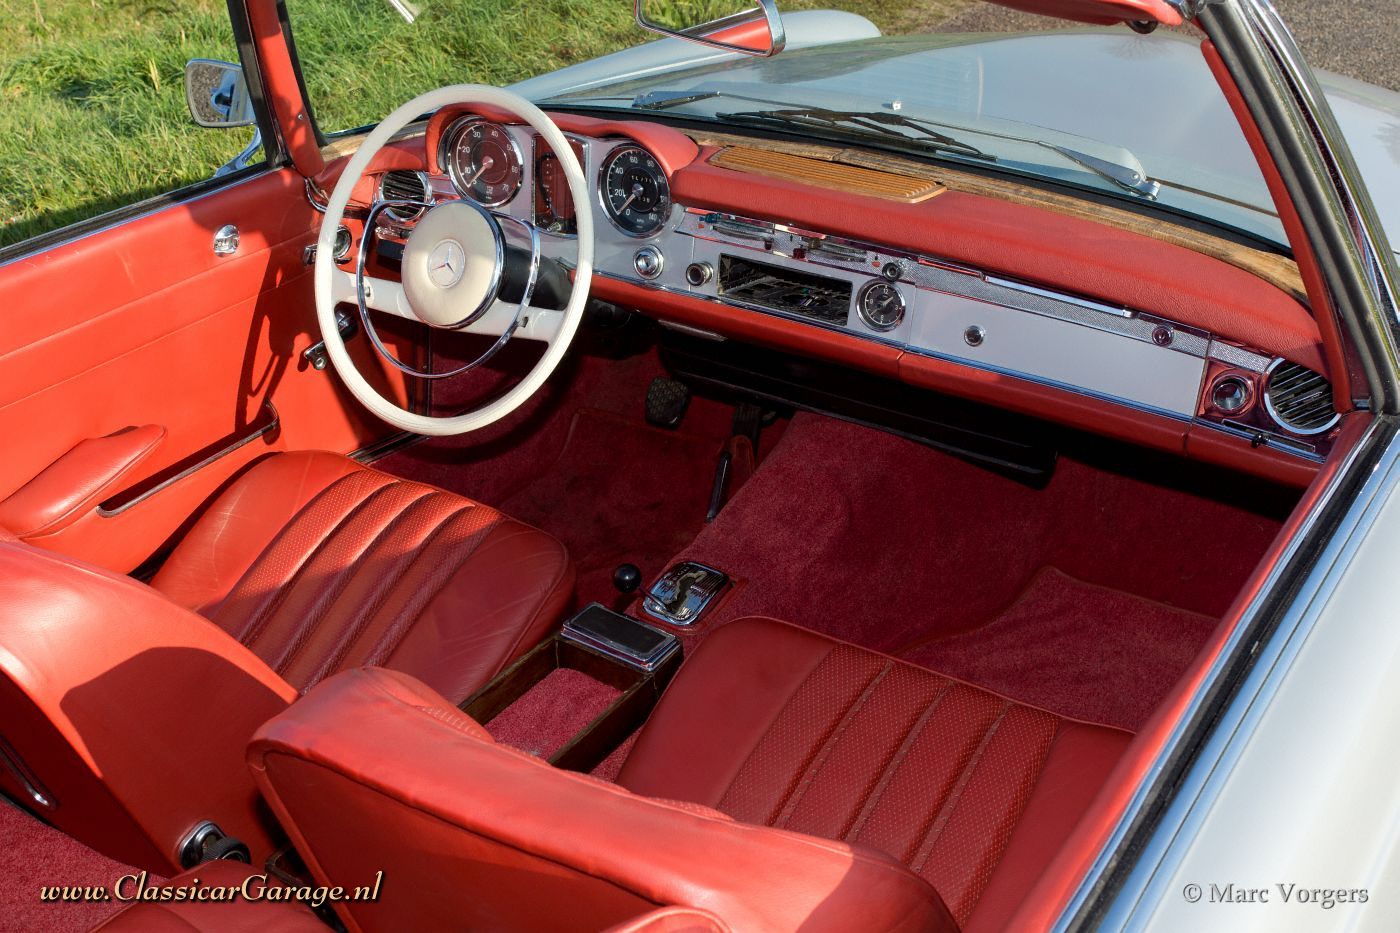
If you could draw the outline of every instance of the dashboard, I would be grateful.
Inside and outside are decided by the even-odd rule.
[[[1341,418],[1332,406],[1331,386],[1320,372],[1280,353],[1215,334],[1196,323],[1096,299],[904,245],[901,229],[892,227],[883,244],[764,216],[684,203],[673,188],[679,158],[642,134],[565,132],[590,184],[590,204],[574,205],[554,154],[529,127],[461,112],[439,115],[427,134],[427,171],[389,171],[378,177],[380,197],[405,196],[416,184],[426,202],[462,196],[540,227],[545,254],[569,264],[579,209],[595,214],[595,283],[644,293],[661,323],[717,339],[727,338],[723,321],[756,314],[793,331],[817,330],[904,359],[963,367],[990,377],[1014,379],[1199,429],[1315,467],[1330,451]],[[730,317],[708,316],[702,329],[665,313],[669,297],[707,303]],[[379,233],[391,242],[404,236],[413,216],[398,216]],[[521,334],[529,337],[549,328],[549,315],[541,311]],[[693,145],[692,161],[703,162],[706,155]]]

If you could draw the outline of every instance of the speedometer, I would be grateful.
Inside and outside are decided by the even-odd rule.
[[[663,228],[670,211],[671,203],[669,185],[665,171],[651,154],[638,146],[624,146],[610,154],[602,167],[601,194],[606,213],[615,225],[625,233],[635,237],[651,236]]]
[[[505,128],[497,124],[469,117],[453,125],[444,136],[441,153],[441,160],[459,193],[486,206],[498,206],[511,200],[520,188],[523,176],[523,160],[518,146]]]

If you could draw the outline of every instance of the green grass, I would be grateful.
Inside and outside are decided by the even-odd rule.
[[[250,137],[250,129],[208,130],[191,124],[183,97],[183,66],[190,57],[236,60],[224,0],[0,0],[0,18],[8,30],[0,49],[0,247],[205,178],[239,151]],[[421,12],[415,24],[406,23],[385,0],[287,0],[309,94],[320,126],[326,133],[374,122],[417,93],[448,83],[506,84],[645,41],[648,36],[633,25],[631,0],[414,0]],[[780,9],[841,8],[868,16],[888,34],[928,25],[971,0],[824,0],[789,0]],[[728,8],[728,0],[663,0],[705,7]]]

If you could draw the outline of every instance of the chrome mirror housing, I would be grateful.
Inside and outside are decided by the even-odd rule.
[[[194,122],[202,127],[225,128],[248,126],[255,124],[255,114],[241,66],[232,63],[205,59],[192,59],[185,66],[185,89],[187,103]]]
[[[772,57],[785,47],[785,32],[774,0],[720,0],[715,4],[697,4],[674,0],[635,0],[635,19],[640,27],[665,36],[682,39],[725,51],[760,57]],[[717,11],[716,6],[720,10],[733,9],[716,18],[712,18]]]

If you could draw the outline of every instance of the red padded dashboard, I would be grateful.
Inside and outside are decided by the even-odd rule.
[[[677,128],[645,121],[605,120],[575,114],[550,113],[562,130],[596,138],[627,137],[651,151],[669,174],[674,200],[686,206],[764,219],[952,261],[992,273],[1156,315],[1327,374],[1328,369],[1319,328],[1306,307],[1275,286],[1222,260],[1138,233],[1022,203],[954,190],[913,205],[805,185],[797,181],[735,171],[710,164],[715,147],[701,147]],[[736,337],[823,357],[954,394],[974,398],[1166,450],[1245,469],[1293,484],[1305,484],[1318,469],[1314,463],[1167,419],[1041,385],[916,356],[861,339],[599,276],[593,286],[598,296]],[[422,147],[420,165],[438,173],[437,146],[446,125],[467,113],[516,124],[520,118],[479,107],[450,107],[434,115],[421,138],[396,143],[392,167],[402,167],[404,153]],[[323,177],[328,186],[341,166],[335,164]]]

